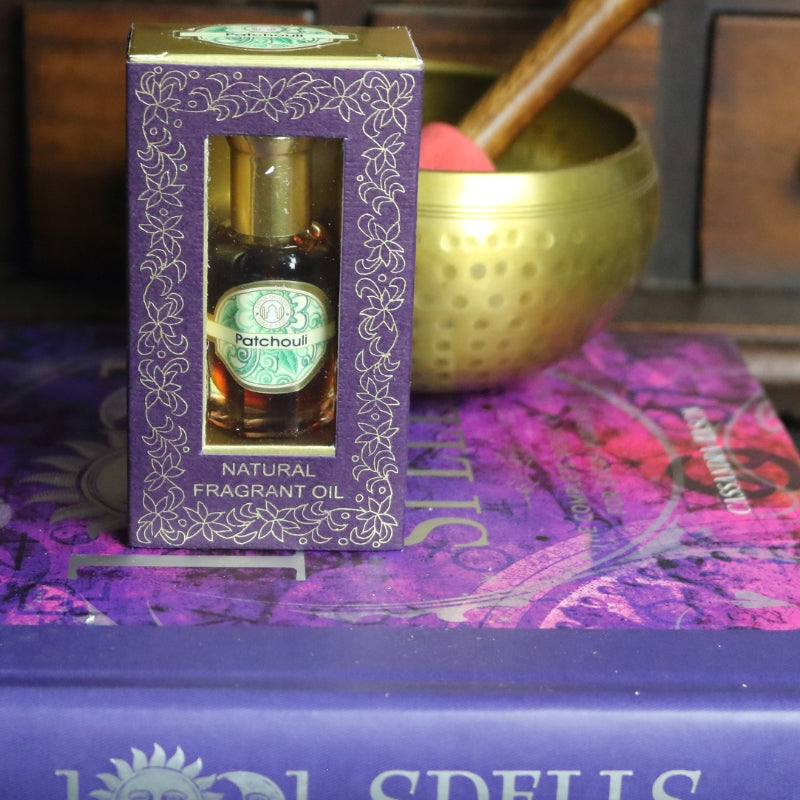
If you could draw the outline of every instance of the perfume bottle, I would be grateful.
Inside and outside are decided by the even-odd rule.
[[[329,231],[311,219],[311,140],[289,136],[227,136],[230,153],[230,224],[209,231],[207,275],[207,419],[210,424],[242,438],[287,440],[316,430],[314,441],[332,445],[336,402],[337,364],[337,317],[339,286],[339,251]]]

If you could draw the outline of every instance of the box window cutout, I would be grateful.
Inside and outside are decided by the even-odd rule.
[[[205,296],[206,365],[204,415],[204,451],[220,453],[295,452],[299,455],[332,455],[335,451],[336,428],[342,164],[343,142],[338,139],[251,135],[209,136],[207,152],[207,226]]]

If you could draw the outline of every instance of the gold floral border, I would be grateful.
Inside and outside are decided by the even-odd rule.
[[[142,438],[150,465],[141,490],[143,512],[131,532],[139,544],[157,546],[209,546],[377,548],[388,543],[397,533],[399,522],[393,512],[393,482],[399,471],[395,450],[400,430],[396,415],[403,404],[395,376],[400,368],[397,312],[410,302],[400,196],[407,191],[397,161],[405,145],[410,122],[409,111],[417,92],[418,73],[367,71],[351,79],[335,74],[328,78],[302,71],[287,77],[259,74],[157,66],[142,73],[134,95],[141,107],[141,146],[135,153],[144,188],[136,198],[137,235],[144,238],[146,252],[136,267],[145,280],[138,311],[144,318],[135,334],[138,380],[144,398],[136,416],[143,415],[147,431]],[[352,506],[331,508],[319,500],[284,509],[267,500],[246,503],[227,511],[210,510],[204,502],[187,503],[181,480],[185,473],[189,439],[184,418],[190,408],[183,394],[190,368],[182,286],[188,271],[183,255],[187,151],[179,135],[186,115],[209,114],[219,123],[255,115],[274,123],[297,120],[316,113],[336,114],[346,124],[359,122],[369,145],[362,152],[357,180],[360,209],[356,226],[361,238],[361,256],[355,264],[355,292],[361,303],[358,330],[362,345],[353,364],[358,380],[358,435],[353,443],[352,475],[361,488]]]

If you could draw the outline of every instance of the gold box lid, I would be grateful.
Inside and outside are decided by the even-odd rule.
[[[301,61],[310,67],[363,68],[371,62],[377,62],[386,67],[398,68],[421,67],[421,59],[407,29],[403,27],[349,27],[303,26],[283,24],[236,24],[197,25],[151,24],[132,26],[128,44],[128,60],[134,62],[195,64],[200,65],[229,64],[247,66],[273,66],[294,65]]]

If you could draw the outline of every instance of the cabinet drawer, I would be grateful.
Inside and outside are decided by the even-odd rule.
[[[762,286],[800,288],[800,86],[797,78],[800,55],[800,17],[783,16],[752,16],[722,15],[717,19],[714,30],[702,204],[701,253],[703,281],[710,286]]]

